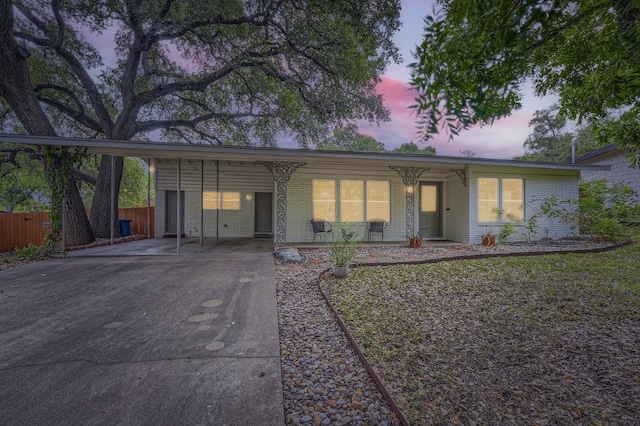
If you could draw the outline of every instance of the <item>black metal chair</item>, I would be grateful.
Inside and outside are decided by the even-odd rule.
[[[386,221],[382,220],[373,220],[368,222],[366,226],[368,231],[368,241],[371,241],[371,234],[374,233],[380,233],[381,235],[382,241],[384,241],[384,231],[386,228],[388,224]]]
[[[322,245],[326,240],[326,234],[330,233],[331,235],[332,241],[334,241],[334,238],[331,224],[323,219],[312,219],[311,222],[314,236],[313,237],[313,243],[315,243],[315,239],[318,234],[320,234],[320,241]]]

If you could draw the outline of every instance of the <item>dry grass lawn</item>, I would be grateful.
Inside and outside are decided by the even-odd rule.
[[[348,278],[340,280],[328,276],[321,283],[377,371],[412,424],[507,424],[530,425],[561,424],[608,425],[640,425],[640,243],[601,254],[576,254],[445,262],[428,265],[355,268]]]

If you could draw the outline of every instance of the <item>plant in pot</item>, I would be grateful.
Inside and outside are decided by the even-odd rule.
[[[422,248],[423,246],[423,239],[420,235],[416,235],[414,236],[409,238],[409,246],[412,248]]]
[[[496,236],[492,228],[486,227],[485,231],[481,236],[482,240],[481,242],[483,246],[495,246],[496,238]]]
[[[330,245],[329,250],[332,263],[332,274],[337,277],[340,278],[347,276],[349,272],[349,266],[352,262],[357,252],[357,248],[356,244],[357,234],[351,230],[350,226],[348,225],[341,231],[341,236]]]

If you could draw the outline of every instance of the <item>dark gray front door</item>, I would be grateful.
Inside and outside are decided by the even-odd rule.
[[[166,191],[165,216],[166,219],[165,224],[165,234],[177,234],[177,191]],[[181,201],[181,230],[184,234],[184,222],[185,202],[185,198],[184,191],[181,191],[180,195]]]
[[[441,194],[441,183],[437,182],[420,182],[420,205],[419,222],[420,236],[427,238],[442,238]]]
[[[272,193],[256,192],[255,195],[255,221],[254,234],[273,234],[273,221],[272,212],[273,206],[272,197]]]

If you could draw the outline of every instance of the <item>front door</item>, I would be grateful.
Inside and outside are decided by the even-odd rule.
[[[420,182],[420,195],[419,232],[420,236],[427,238],[442,238],[442,233],[441,197],[441,182]]]
[[[255,195],[255,221],[254,232],[256,235],[271,236],[273,232],[273,222],[272,211],[273,207],[272,200],[272,193],[256,192]]]
[[[166,219],[165,224],[165,233],[170,234],[177,235],[177,191],[166,191],[165,216]],[[185,198],[184,191],[181,191],[180,195],[181,201],[181,230],[184,234],[184,220],[185,202]]]

